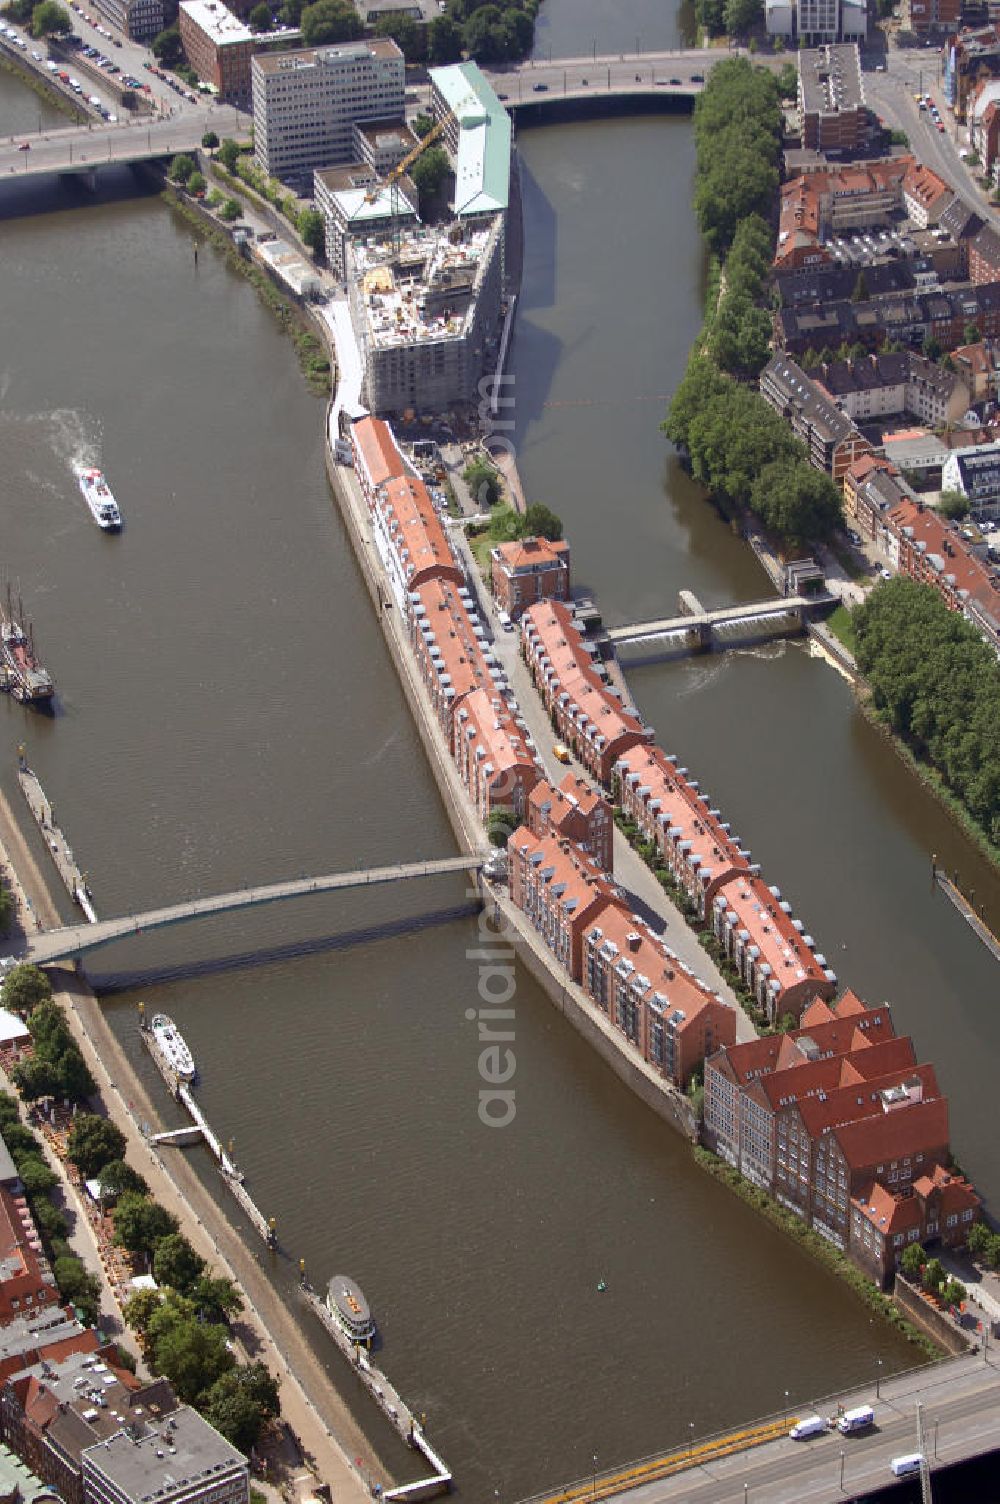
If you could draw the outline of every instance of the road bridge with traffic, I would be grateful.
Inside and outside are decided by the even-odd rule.
[[[1000,1445],[1000,1376],[990,1346],[895,1377],[875,1380],[863,1390],[817,1400],[728,1435],[697,1441],[676,1451],[603,1473],[596,1472],[564,1488],[539,1496],[529,1504],[590,1504],[596,1500],[621,1500],[623,1504],[807,1504],[828,1504],[891,1488],[896,1481],[891,1469],[892,1458],[922,1452],[930,1479],[941,1469],[994,1452]],[[826,1418],[866,1404],[873,1406],[876,1423],[866,1430],[844,1435],[833,1426],[801,1442],[787,1435],[793,1421],[815,1412]]]
[[[485,851],[435,860],[335,873],[245,888],[133,914],[39,932],[28,939],[24,959],[40,966],[73,958],[126,937],[215,915],[322,894],[463,872],[479,872],[490,859],[492,853]]]

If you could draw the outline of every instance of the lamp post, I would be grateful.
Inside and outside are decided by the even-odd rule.
[[[592,1456],[593,1468],[593,1497],[596,1498],[597,1486],[597,1468],[598,1458],[596,1452]]]
[[[789,1400],[789,1392],[786,1388],[784,1392],[784,1409],[783,1413],[784,1425],[787,1429]]]
[[[938,1439],[939,1421],[936,1419],[934,1426],[934,1456],[936,1460],[938,1457]]]
[[[880,1398],[880,1385],[882,1362],[880,1355],[876,1360],[876,1398]]]
[[[846,1453],[842,1448],[840,1451],[840,1489],[842,1493],[844,1489],[844,1476]]]
[[[693,1421],[688,1423],[689,1425],[689,1450],[693,1452],[694,1446],[695,1423]]]

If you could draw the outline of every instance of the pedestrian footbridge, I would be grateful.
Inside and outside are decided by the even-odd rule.
[[[75,957],[124,938],[218,914],[322,894],[464,872],[479,872],[496,854],[487,850],[462,856],[349,871],[246,888],[129,915],[40,932],[29,939],[24,959],[40,966]]]
[[[669,618],[617,626],[607,630],[606,636],[617,652],[624,648],[629,661],[674,657],[744,645],[773,638],[794,635],[803,631],[808,616],[818,608],[829,606],[830,598],[825,594],[812,596],[772,597],[766,600],[735,605],[717,610],[700,610]]]

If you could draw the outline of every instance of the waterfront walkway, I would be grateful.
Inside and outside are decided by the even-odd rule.
[[[217,914],[314,895],[481,869],[490,853],[479,849],[465,856],[322,875],[243,889],[84,925],[65,926],[28,936],[25,958],[40,966],[76,956],[125,937]]]

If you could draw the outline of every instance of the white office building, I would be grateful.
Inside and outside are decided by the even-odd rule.
[[[252,85],[255,155],[259,166],[271,176],[296,183],[311,192],[313,170],[354,160],[353,127],[356,122],[383,121],[404,116],[405,74],[403,54],[392,39],[378,39],[283,53],[254,55],[252,67]]]

